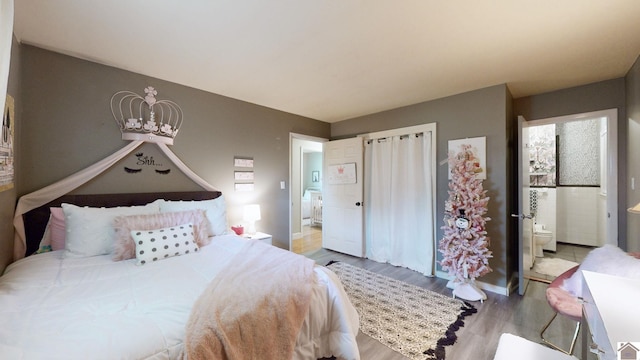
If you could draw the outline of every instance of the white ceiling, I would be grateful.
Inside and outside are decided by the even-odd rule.
[[[137,0],[15,0],[15,34],[21,42],[292,113],[328,122],[333,122],[499,84],[507,84],[514,98],[625,76],[640,53],[640,0],[565,0],[561,1],[501,0],[488,1],[466,0],[451,1],[433,0],[306,0],[190,0],[186,1],[164,0],[147,1]]]

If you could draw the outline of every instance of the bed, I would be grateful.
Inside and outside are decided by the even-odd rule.
[[[336,275],[324,267],[309,264],[306,258],[255,240],[244,239],[227,231],[224,197],[217,191],[151,194],[67,195],[24,214],[27,255],[38,249],[41,253],[28,256],[9,265],[0,279],[0,356],[9,359],[170,359],[243,358],[280,359],[285,352],[295,359],[314,359],[333,356],[339,359],[360,359],[355,338],[358,331],[358,315],[348,299]],[[161,258],[152,258],[150,245],[162,233],[187,225],[187,231],[175,230],[174,236],[187,236],[178,256],[168,252]],[[63,234],[66,242],[61,249],[54,227],[54,208],[62,208],[66,222]],[[307,267],[307,277],[294,274],[282,264]],[[162,229],[154,228],[167,221],[180,222],[190,218],[189,224],[171,225]],[[286,287],[291,277],[305,281],[292,289]],[[112,241],[106,254],[102,246],[106,239]],[[133,250],[128,247],[127,235],[133,240]],[[86,232],[102,223],[100,230]],[[148,252],[144,255],[138,254],[141,249]],[[295,317],[287,308],[297,311]],[[131,231],[145,224],[146,228]]]

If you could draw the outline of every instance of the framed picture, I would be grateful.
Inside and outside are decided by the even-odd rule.
[[[247,158],[235,157],[234,160],[234,166],[237,167],[242,167],[253,168],[254,166],[254,162],[253,158]]]
[[[470,138],[454,140],[449,140],[448,145],[448,152],[451,153],[453,152],[458,153],[461,149],[461,145],[470,145],[472,151],[474,155],[478,158],[481,171],[477,175],[479,179],[483,179],[483,180],[487,178],[486,165],[486,137],[477,137],[475,138]],[[449,168],[448,173],[448,179],[451,180],[451,171]]]
[[[14,98],[7,94],[5,105],[3,111],[0,133],[0,191],[2,191],[13,188],[14,184],[14,137],[15,121]]]
[[[252,171],[235,171],[234,174],[234,179],[237,181],[253,181],[254,179],[254,172]]]
[[[246,192],[253,191],[254,189],[254,183],[235,183],[235,191],[242,192]]]
[[[356,174],[356,163],[344,163],[346,164],[329,165],[328,170],[328,184],[353,184],[357,183]]]
[[[312,171],[312,182],[319,182],[319,171]]]

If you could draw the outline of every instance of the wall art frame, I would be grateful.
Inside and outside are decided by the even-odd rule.
[[[470,138],[451,140],[448,141],[448,154],[456,153],[461,151],[461,145],[470,145],[473,153],[479,160],[479,166],[481,171],[477,175],[478,178],[483,180],[487,179],[486,154],[486,136]],[[452,169],[448,168],[448,179],[451,180],[451,170]]]
[[[15,117],[15,106],[14,99],[11,95],[7,94],[2,119],[0,134],[0,191],[4,191],[14,187],[14,163],[15,155],[14,151]]]

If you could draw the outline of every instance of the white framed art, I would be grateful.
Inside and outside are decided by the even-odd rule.
[[[234,179],[237,181],[250,181],[254,180],[254,172],[252,171],[235,171],[234,174]]]
[[[356,163],[344,163],[346,164],[328,165],[328,177],[327,179],[329,184],[354,184],[357,182],[356,173]]]
[[[470,145],[473,153],[479,160],[479,166],[481,171],[477,175],[478,178],[483,180],[487,178],[486,163],[486,137],[482,137],[468,138],[463,139],[449,140],[448,143],[448,154],[456,153],[461,151],[461,145]],[[451,171],[452,170],[448,169],[448,179],[451,180]]]

